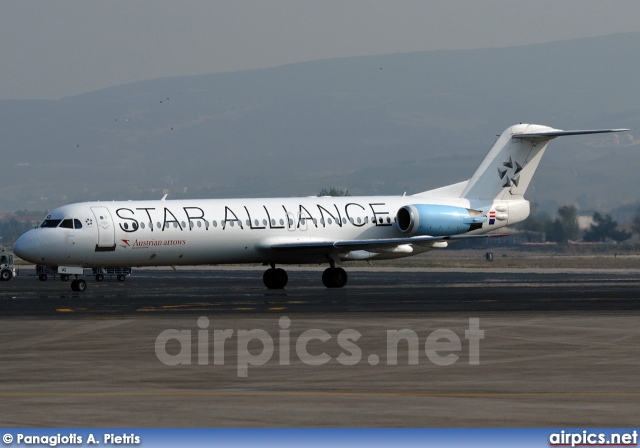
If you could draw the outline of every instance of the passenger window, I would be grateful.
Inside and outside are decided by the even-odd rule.
[[[74,228],[76,229],[80,229],[82,228],[82,224],[81,224],[80,220],[76,219],[73,220],[74,224]]]
[[[73,229],[73,220],[71,219],[64,219],[60,225],[61,228]]]

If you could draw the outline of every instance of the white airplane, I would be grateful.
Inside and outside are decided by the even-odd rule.
[[[466,181],[408,196],[320,197],[253,199],[172,200],[74,203],[53,210],[38,227],[27,232],[16,241],[13,251],[22,259],[56,269],[59,274],[76,276],[71,285],[73,291],[84,291],[88,285],[81,277],[84,268],[102,268],[128,266],[164,266],[239,263],[260,263],[271,266],[263,275],[264,285],[270,289],[282,289],[287,283],[287,273],[275,264],[328,263],[330,267],[323,272],[322,281],[327,288],[342,288],[348,280],[345,270],[335,265],[352,260],[374,260],[406,257],[447,246],[449,241],[500,236],[489,232],[526,219],[530,211],[529,202],[523,197],[549,141],[559,136],[619,132],[628,129],[612,129],[565,131],[539,125],[520,124],[509,127],[501,134],[472,177]]]

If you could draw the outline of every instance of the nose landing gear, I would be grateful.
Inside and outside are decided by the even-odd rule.
[[[71,282],[71,287],[72,291],[80,292],[84,292],[86,290],[87,286],[85,279],[77,278]]]

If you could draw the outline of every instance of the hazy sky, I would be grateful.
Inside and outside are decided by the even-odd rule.
[[[150,1],[121,0],[89,1],[24,1],[0,0],[0,98],[40,98],[53,99],[135,81],[169,76],[212,73],[272,66],[301,61],[337,57],[431,50],[502,47],[635,31],[640,31],[640,2],[636,0],[472,0],[392,0],[312,0]]]

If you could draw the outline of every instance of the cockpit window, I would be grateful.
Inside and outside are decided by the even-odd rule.
[[[73,220],[71,219],[64,219],[60,225],[61,228],[73,229]]]
[[[57,227],[71,229],[81,229],[83,224],[79,221],[81,220],[68,218],[63,220],[57,219],[45,219],[40,226],[42,228],[55,228]]]
[[[43,228],[54,228],[58,226],[60,224],[61,220],[59,219],[45,219],[41,225],[40,227]]]

